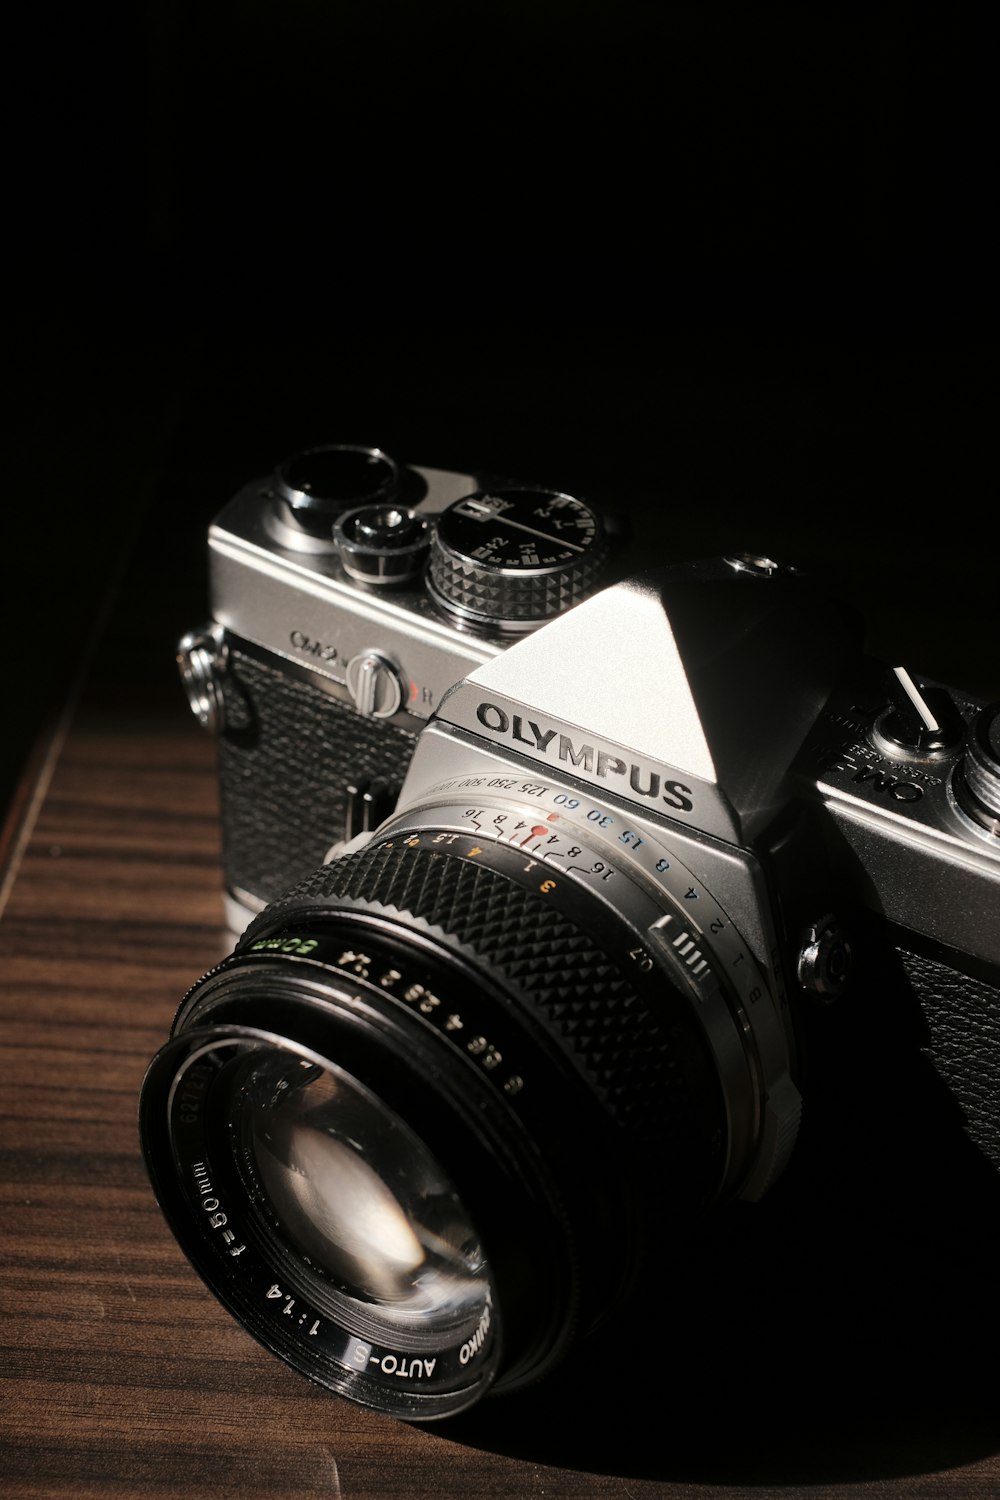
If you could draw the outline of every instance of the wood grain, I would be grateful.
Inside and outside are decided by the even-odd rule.
[[[986,1412],[947,1405],[936,1428],[933,1411],[890,1401],[884,1431],[877,1409],[860,1425],[825,1409],[811,1431],[801,1430],[800,1331],[794,1306],[767,1310],[772,1348],[749,1343],[742,1368],[703,1361],[697,1420],[676,1396],[684,1377],[664,1345],[655,1376],[625,1386],[630,1421],[603,1412],[602,1383],[622,1394],[624,1375],[613,1363],[591,1369],[588,1400],[556,1426],[552,1399],[496,1401],[488,1418],[445,1429],[417,1429],[365,1412],[314,1388],[256,1345],[206,1291],[176,1246],[151,1197],[137,1144],[136,1101],[146,1062],[165,1038],[177,1002],[190,982],[228,950],[220,893],[216,788],[212,745],[190,722],[168,668],[127,677],[141,686],[122,694],[120,639],[113,636],[70,730],[18,868],[0,927],[0,1047],[4,1084],[0,1113],[0,1492],[9,1497],[185,1497],[390,1497],[624,1497],[828,1495],[982,1497],[1000,1495],[1000,1439]],[[871,1348],[853,1352],[859,1374],[880,1349],[875,1332]]]

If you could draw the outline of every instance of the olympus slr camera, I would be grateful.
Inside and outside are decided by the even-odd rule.
[[[866,656],[857,618],[792,568],[749,554],[662,566],[584,499],[541,486],[397,463],[382,451],[338,444],[302,452],[235,496],[210,528],[212,621],[180,643],[180,668],[195,714],[218,738],[225,886],[238,939],[233,954],[191,988],[142,1088],[143,1151],[158,1200],[182,1248],[219,1299],[251,1333],[300,1372],[354,1401],[413,1421],[440,1418],[541,1378],[575,1345],[622,1314],[637,1278],[692,1226],[768,1194],[823,1105],[824,1080],[881,1049],[993,1182],[1000,1166],[1000,710]]]

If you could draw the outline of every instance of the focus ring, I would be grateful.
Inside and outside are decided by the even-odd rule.
[[[690,1004],[659,972],[650,978],[625,972],[627,932],[623,927],[621,944],[605,944],[594,937],[595,897],[579,887],[573,892],[582,909],[571,912],[488,865],[441,851],[377,843],[315,871],[253,922],[240,942],[241,951],[262,935],[308,920],[310,908],[334,909],[341,900],[406,914],[437,929],[467,950],[488,984],[497,979],[528,1001],[528,1008],[574,1062],[613,1118],[645,1139],[670,1148],[671,1163],[663,1169],[690,1179],[693,1192],[705,1196],[707,1179],[715,1183],[724,1145],[724,1109],[715,1068]]]

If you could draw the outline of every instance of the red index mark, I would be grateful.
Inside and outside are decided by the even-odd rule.
[[[522,847],[533,838],[541,838],[548,830],[542,825],[535,825],[530,832],[521,843],[520,847]]]
[[[551,823],[559,820],[560,815],[556,812],[552,812],[547,816],[547,821]]]

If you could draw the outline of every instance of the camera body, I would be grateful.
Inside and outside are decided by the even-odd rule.
[[[606,517],[575,496],[482,471],[474,474],[401,464],[381,450],[338,443],[299,452],[234,496],[208,531],[212,621],[180,642],[178,660],[194,713],[218,735],[224,871],[229,917],[234,930],[301,879],[460,769],[497,778],[536,767],[560,778],[564,798],[586,786],[625,817],[593,812],[586,832],[633,858],[664,829],[718,896],[784,1009],[789,988],[838,993],[849,948],[843,913],[882,929],[919,988],[931,997],[940,1066],[981,1121],[976,1128],[1000,1166],[1000,1004],[992,995],[1000,980],[1000,717],[995,710],[864,657],[858,621],[773,561],[740,555],[645,576],[640,548],[630,553],[623,517]],[[959,1042],[953,1012],[982,986],[985,1007]],[[600,597],[567,620],[566,611],[600,589]],[[387,514],[403,536],[371,526]]]
[[[996,1202],[1000,1159],[1000,704],[985,705],[865,655],[860,621],[793,568],[747,553],[649,568],[584,501],[537,485],[396,465],[378,450],[315,449],[237,495],[211,528],[213,622],[181,643],[181,672],[198,719],[219,732],[225,876],[239,938],[233,955],[191,989],[144,1085],[140,1116],[147,1162],[162,1207],[193,1262],[250,1331],[299,1370],[354,1400],[419,1421],[461,1411],[487,1391],[535,1382],[582,1333],[602,1325],[673,1231],[726,1203],[759,1200],[786,1170],[801,1132],[829,1163],[865,1157],[866,1111],[883,1116],[917,1198],[960,1159]],[[358,1228],[389,1200],[414,1249],[404,1276],[376,1235],[361,1244]],[[407,1183],[435,1182],[417,1205]]]

